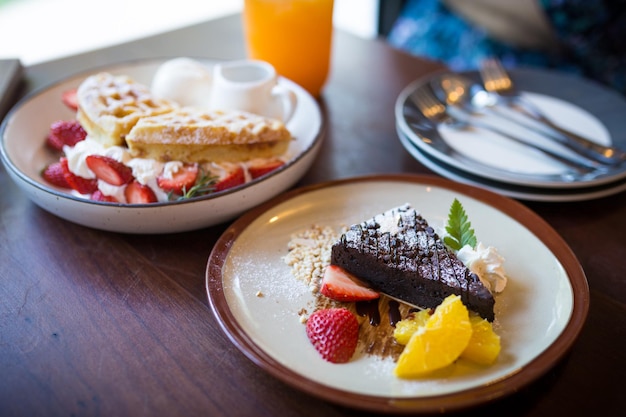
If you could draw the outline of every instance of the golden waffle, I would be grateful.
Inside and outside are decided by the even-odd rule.
[[[84,80],[77,90],[78,108],[77,119],[91,137],[106,146],[124,145],[126,135],[140,118],[161,114],[171,111],[177,105],[169,101],[154,98],[147,87],[134,81],[130,77],[123,75],[115,76],[108,73],[100,73],[91,76]]]
[[[127,144],[132,155],[136,157],[156,159],[162,161],[177,160],[187,162],[236,162],[245,161],[255,158],[268,158],[282,155],[287,149],[293,137],[281,121],[239,111],[204,111],[188,108],[181,108],[166,114],[141,118],[126,137]]]

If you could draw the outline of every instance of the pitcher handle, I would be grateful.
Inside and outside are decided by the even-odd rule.
[[[280,104],[282,119],[283,123],[287,123],[292,117],[295,111],[297,104],[297,96],[294,91],[286,86],[278,84],[273,88],[272,93],[274,100]]]

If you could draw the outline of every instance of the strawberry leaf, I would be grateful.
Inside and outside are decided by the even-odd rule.
[[[444,237],[444,243],[451,249],[457,251],[466,245],[470,245],[472,248],[476,248],[477,240],[466,213],[461,203],[455,198],[449,210],[448,221],[445,229],[448,234],[449,235]]]

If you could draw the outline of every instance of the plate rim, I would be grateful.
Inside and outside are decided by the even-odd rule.
[[[457,410],[493,401],[517,391],[543,375],[557,363],[570,349],[580,333],[587,317],[590,297],[588,283],[584,272],[574,253],[560,235],[542,218],[524,205],[507,197],[479,188],[428,175],[404,174],[387,174],[383,175],[369,175],[339,179],[297,188],[276,197],[247,212],[228,227],[215,244],[209,256],[205,273],[205,284],[210,307],[220,326],[230,340],[247,358],[273,376],[306,393],[331,402],[357,409],[398,414],[411,413],[428,413]],[[562,265],[572,288],[572,310],[569,320],[560,335],[545,349],[520,370],[492,383],[452,393],[423,397],[403,398],[369,395],[339,390],[308,379],[276,361],[252,340],[238,323],[227,302],[223,288],[222,268],[237,238],[262,214],[270,209],[291,199],[317,190],[350,184],[373,182],[398,182],[434,186],[463,194],[504,213],[523,225],[552,252]]]

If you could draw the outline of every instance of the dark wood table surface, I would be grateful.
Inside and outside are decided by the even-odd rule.
[[[316,399],[269,375],[244,356],[227,338],[210,310],[205,289],[205,268],[211,249],[228,224],[185,233],[162,235],[128,235],[89,229],[55,217],[27,200],[1,167],[0,171],[0,416],[343,416],[368,414]],[[571,351],[544,376],[510,396],[463,411],[461,415],[547,416],[626,416],[623,378],[626,372],[626,193],[579,203],[522,202],[553,226],[579,258],[589,283],[591,302],[587,321]],[[400,173],[433,174],[405,151],[396,136],[393,108],[397,96],[408,83],[443,66],[396,51],[380,40],[364,40],[339,31],[335,37],[332,72],[320,102],[328,122],[328,132],[317,160],[298,186],[373,173]],[[144,58],[186,56],[227,59],[245,56],[238,16],[231,16],[121,45],[25,68],[26,92],[95,66]]]

